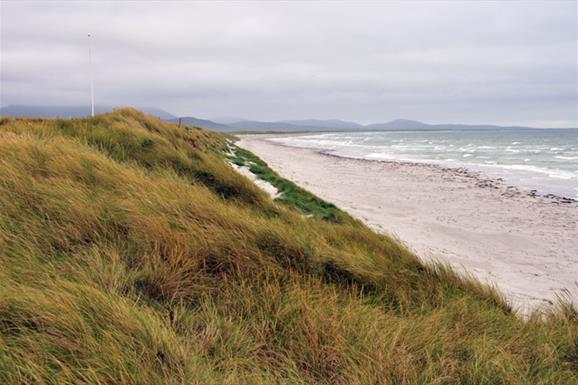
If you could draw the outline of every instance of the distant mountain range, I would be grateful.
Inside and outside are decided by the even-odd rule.
[[[91,112],[89,106],[48,106],[38,105],[34,106],[30,105],[10,105],[0,108],[0,115],[9,116],[31,117],[58,118],[76,118],[89,116]],[[153,107],[135,107],[147,114],[155,116],[163,120],[169,120],[177,117],[164,110]],[[109,112],[118,107],[110,106],[97,106],[94,113],[99,114]]]
[[[230,123],[228,125],[232,130],[239,131],[320,131],[337,130],[336,128],[324,126],[310,125],[304,123],[300,124],[291,123],[279,121],[273,122],[268,122],[247,120],[238,122]]]
[[[256,121],[242,121],[227,124],[228,129],[220,129],[224,131],[286,131],[290,132],[311,131],[357,131],[412,130],[436,130],[477,129],[526,128],[528,127],[509,126],[483,125],[445,124],[429,124],[413,120],[399,119],[384,123],[380,123],[364,125],[353,122],[338,120],[323,120],[308,119],[304,120],[292,120],[268,122]]]
[[[355,122],[339,120],[335,119],[326,120],[312,119],[306,119],[304,120],[285,120],[278,122],[281,123],[294,125],[301,126],[318,127],[330,129],[343,129],[347,130],[352,129],[361,129],[365,127],[360,124]]]
[[[315,119],[268,121],[245,120],[235,121],[235,118],[223,118],[220,122],[188,116],[180,118],[162,109],[151,107],[138,108],[146,113],[167,121],[176,122],[180,119],[182,124],[206,128],[212,130],[230,132],[236,131],[263,132],[344,131],[371,131],[414,130],[456,130],[473,129],[477,130],[492,129],[528,128],[529,127],[486,125],[444,124],[429,124],[414,120],[400,119],[394,120],[384,123],[379,123],[364,125],[354,122],[334,119],[324,120]],[[88,116],[91,112],[87,106],[33,106],[11,105],[0,108],[0,115],[38,117],[59,117],[63,118]],[[97,107],[96,113],[102,113],[110,111],[116,107]]]
[[[192,117],[181,117],[179,118],[168,119],[169,121],[178,123],[180,119],[182,124],[192,125],[193,126],[206,128],[211,130],[222,131],[231,131],[235,129],[227,125],[219,123],[209,120]]]
[[[472,129],[476,130],[487,129],[503,129],[526,128],[530,128],[532,127],[512,126],[484,125],[456,124],[429,124],[413,120],[401,119],[397,119],[386,123],[369,124],[364,126],[364,130],[435,130]]]

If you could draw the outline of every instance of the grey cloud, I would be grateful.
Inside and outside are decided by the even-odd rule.
[[[87,33],[92,31],[97,101],[104,104],[157,106],[177,114],[205,117],[232,115],[256,119],[333,118],[373,122],[403,117],[435,122],[448,122],[577,126],[577,4],[573,2],[345,2],[291,3],[237,2],[233,3],[159,2],[1,2],[1,104],[69,104],[87,101]]]

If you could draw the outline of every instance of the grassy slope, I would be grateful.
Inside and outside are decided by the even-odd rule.
[[[524,322],[515,317],[496,292],[471,280],[458,279],[448,268],[425,266],[394,240],[374,233],[336,209],[333,215],[325,216],[323,204],[300,207],[300,192],[293,201],[274,202],[226,164],[223,153],[226,144],[223,136],[198,129],[180,129],[132,110],[122,110],[89,119],[67,120],[0,120],[0,363],[0,384],[69,384],[74,383],[121,384],[578,384],[578,315],[568,306]],[[306,218],[301,210],[319,215]]]

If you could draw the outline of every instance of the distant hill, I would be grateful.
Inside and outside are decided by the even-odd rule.
[[[524,128],[528,128],[530,127],[510,126],[486,125],[451,124],[429,124],[414,120],[398,119],[385,123],[371,124],[364,126],[365,129],[370,130],[446,130],[485,129],[501,129]]]
[[[90,106],[57,106],[35,105],[10,105],[0,108],[0,115],[19,117],[31,117],[54,118],[58,117],[63,118],[75,118],[86,117],[90,115]],[[155,116],[163,120],[167,120],[175,118],[175,116],[166,111],[159,108],[151,107],[138,107],[147,114]],[[95,113],[100,114],[112,111],[113,109],[120,108],[117,106],[96,106]]]
[[[338,120],[324,120],[309,119],[305,120],[290,120],[269,122],[255,121],[242,121],[228,124],[233,130],[246,131],[285,131],[289,132],[304,131],[385,131],[410,130],[437,130],[496,129],[529,128],[529,127],[508,126],[486,125],[446,124],[429,124],[414,120],[402,119],[398,119],[383,123],[379,123],[364,125],[357,123]]]
[[[316,131],[340,131],[335,128],[331,129],[324,127],[301,124],[297,124],[279,121],[273,122],[251,121],[242,121],[238,122],[227,124],[235,130],[242,131],[277,131],[281,132]]]
[[[402,130],[423,129],[427,129],[431,127],[431,125],[418,121],[413,120],[401,119],[397,119],[385,123],[381,123],[371,124],[364,126],[364,129],[373,130]]]
[[[203,119],[192,117],[182,117],[178,118],[168,119],[172,122],[178,123],[180,118],[182,124],[192,125],[193,126],[205,128],[212,130],[223,131],[233,131],[236,129],[227,125],[214,122],[214,121]]]
[[[345,121],[336,119],[323,120],[315,119],[305,119],[303,120],[284,120],[279,123],[287,123],[293,125],[312,127],[320,128],[341,130],[356,129],[361,129],[365,127],[358,123],[349,121]]]
[[[216,117],[211,117],[210,120],[217,123],[227,125],[231,123],[234,123],[246,120],[245,118],[234,116],[220,116]]]

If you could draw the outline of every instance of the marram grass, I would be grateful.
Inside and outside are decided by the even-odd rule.
[[[523,320],[515,315],[498,292],[470,278],[461,278],[444,265],[425,265],[393,239],[375,233],[332,206],[314,207],[317,202],[303,191],[294,191],[291,199],[274,202],[226,163],[227,139],[218,134],[161,122],[134,110],[126,109],[88,119],[54,120],[1,118],[0,126],[0,384],[470,384],[578,384],[578,313],[567,303],[534,314]],[[261,169],[264,176],[279,177]],[[336,215],[324,215],[327,207]]]

